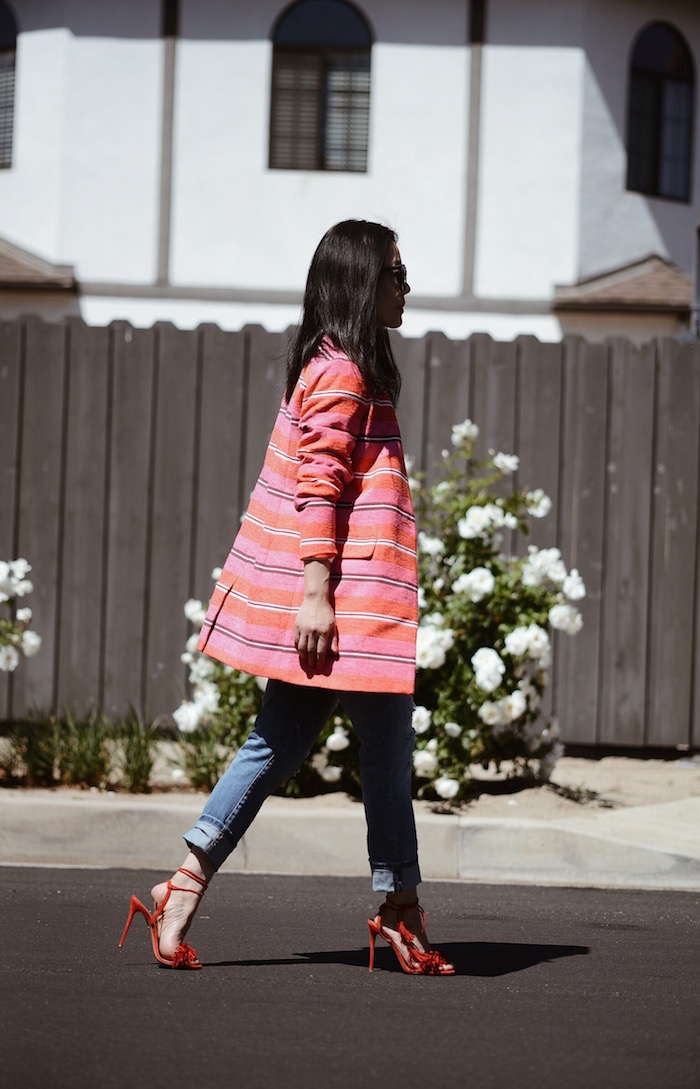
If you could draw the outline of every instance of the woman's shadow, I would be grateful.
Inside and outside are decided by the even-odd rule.
[[[440,943],[440,951],[447,960],[455,965],[456,974],[475,977],[495,977],[522,971],[542,963],[549,963],[564,957],[587,955],[590,951],[589,946],[496,942]],[[244,959],[208,962],[205,967],[277,966],[342,965],[367,968],[368,964],[368,948],[359,949],[300,952],[289,958]],[[375,967],[382,970],[402,971],[390,947],[376,948]]]

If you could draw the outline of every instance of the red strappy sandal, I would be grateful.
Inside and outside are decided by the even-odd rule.
[[[175,885],[168,879],[166,896],[152,913],[132,894],[129,915],[118,948],[122,948],[134,917],[138,913],[143,914],[150,929],[154,955],[160,963],[170,968],[193,969],[202,969],[195,950],[184,941],[179,944],[171,957],[166,957],[161,954],[159,945],[158,922],[173,891],[188,892],[201,898],[208,883],[189,870],[180,867],[179,871],[202,886],[202,890],[183,888]]]
[[[376,917],[368,920],[370,940],[369,971],[373,971],[376,936],[381,935],[393,950],[403,971],[409,974],[444,975],[455,975],[455,968],[437,950],[425,951],[418,948],[415,935],[408,929],[403,920],[405,912],[416,907],[420,915],[422,928],[424,932],[428,917],[418,901],[403,905],[397,905],[386,902],[382,904]],[[382,924],[382,911],[385,907],[397,913],[398,931],[405,945],[404,950]]]

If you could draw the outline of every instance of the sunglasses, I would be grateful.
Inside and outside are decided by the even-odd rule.
[[[392,272],[395,278],[398,289],[404,293],[408,285],[407,276],[407,270],[405,264],[402,263],[397,265],[385,266],[383,270]]]

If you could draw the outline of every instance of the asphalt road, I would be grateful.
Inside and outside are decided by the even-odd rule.
[[[700,894],[426,883],[422,889],[433,941],[458,965],[457,977],[406,977],[385,945],[378,954],[378,970],[367,972],[368,943],[365,919],[378,903],[364,879],[221,875],[208,891],[190,937],[206,967],[198,973],[161,969],[152,958],[147,927],[137,918],[121,953],[117,947],[132,890],[144,900],[158,875],[143,871],[107,871],[0,867],[1,943],[0,1085],[5,1089],[110,1089],[114,1087],[264,1089],[362,1087],[383,1085],[499,1089],[697,1089],[700,1085]]]

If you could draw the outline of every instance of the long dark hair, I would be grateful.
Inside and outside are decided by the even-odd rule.
[[[303,367],[317,354],[325,335],[355,363],[362,375],[370,397],[388,396],[396,405],[402,381],[391,350],[387,329],[377,325],[376,295],[379,276],[386,263],[387,250],[397,237],[391,229],[380,224],[362,220],[347,220],[333,226],[322,238],[311,261],[305,291],[302,318],[290,345],[287,360],[286,399],[290,399]]]

